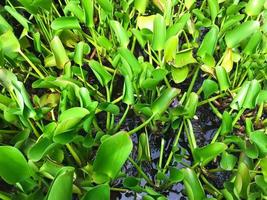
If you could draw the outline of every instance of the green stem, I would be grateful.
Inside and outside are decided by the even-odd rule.
[[[141,175],[147,182],[149,184],[153,187],[155,187],[154,183],[150,180],[150,179],[143,171],[132,158],[129,157],[128,159],[134,166]]]
[[[129,135],[131,135],[142,129],[144,127],[149,124],[149,123],[154,117],[154,115],[153,115],[144,122],[140,125],[128,132]]]
[[[31,61],[20,49],[19,52],[19,53],[29,64],[40,77],[40,78],[44,79],[45,77],[44,76],[39,70]]]
[[[197,68],[192,79],[188,89],[187,92],[187,100],[192,90],[195,83],[196,79],[197,78],[200,67],[197,67]]]
[[[232,124],[232,126],[234,126],[241,116],[245,110],[245,108],[241,108],[243,109],[240,109],[233,121]]]
[[[79,157],[73,148],[70,144],[66,144],[66,146],[74,159],[79,166],[81,166],[82,165],[81,161]]]
[[[126,108],[126,109],[122,117],[116,126],[113,132],[116,133],[118,131],[122,124],[125,120],[129,110],[130,106],[128,104]]]
[[[163,137],[161,140],[161,143],[160,154],[158,166],[160,170],[162,167],[162,162],[164,149],[165,141]]]

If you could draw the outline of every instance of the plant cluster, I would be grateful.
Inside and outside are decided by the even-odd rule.
[[[123,193],[131,193],[133,199],[164,200],[169,198],[167,191],[178,185],[183,186],[183,194],[190,200],[215,199],[267,199],[267,64],[267,1],[263,0],[120,0],[3,0],[0,7],[0,198],[4,200],[16,199],[21,200],[69,200],[73,199],[92,200],[102,200],[115,199],[114,194]],[[215,116],[218,120],[218,127],[204,145],[199,142],[194,121],[201,120],[197,114],[203,106],[207,108],[204,116]],[[156,143],[159,153],[152,158],[151,149],[156,137],[161,141]],[[219,185],[215,183],[218,175],[223,176],[223,183]],[[154,168],[152,174],[146,166]]]

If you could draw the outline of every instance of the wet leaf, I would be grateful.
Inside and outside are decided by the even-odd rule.
[[[94,180],[95,182],[100,183],[108,181],[115,178],[118,174],[121,169],[121,168],[127,159],[132,149],[133,145],[131,139],[126,132],[119,132],[103,141],[103,142],[100,146],[96,154],[96,157],[94,163],[93,162]],[[101,179],[98,177],[102,177]]]
[[[74,168],[72,167],[62,167],[58,172],[48,192],[47,199],[47,200],[62,199],[71,200],[72,198],[73,179],[74,172]]]
[[[182,171],[184,174],[184,178],[183,180],[186,192],[189,199],[190,200],[200,200],[204,199],[205,195],[203,188],[196,174],[193,170],[189,168],[184,168],[186,169],[182,169]]]
[[[6,182],[10,184],[14,184],[18,182],[22,181],[31,176],[32,173],[30,168],[25,158],[21,152],[16,148],[11,146],[0,146],[0,156],[1,154],[0,161],[0,175],[4,180]]]

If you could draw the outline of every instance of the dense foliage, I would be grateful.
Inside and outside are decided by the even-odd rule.
[[[0,199],[65,200],[77,199],[90,200],[100,200],[115,199],[118,194],[131,195],[133,199],[159,200],[170,199],[169,192],[182,187],[182,194],[191,200],[214,199],[267,199],[267,63],[267,1],[263,0],[128,0],[115,1],[107,0],[2,0],[0,6]],[[203,131],[199,133],[200,122],[209,119],[216,121],[216,130],[210,133]],[[200,137],[205,138],[204,142],[200,142]]]

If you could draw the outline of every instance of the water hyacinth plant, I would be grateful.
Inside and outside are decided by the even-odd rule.
[[[267,2],[263,0],[120,0],[2,0],[0,6],[0,200],[37,200],[74,199],[89,200],[128,199],[161,200],[186,198],[190,200],[217,199],[267,199],[267,9]]]

